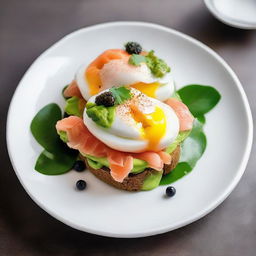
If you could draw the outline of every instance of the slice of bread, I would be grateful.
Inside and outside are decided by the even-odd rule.
[[[130,174],[127,178],[126,177],[122,183],[115,181],[110,174],[110,169],[107,167],[103,167],[100,169],[94,169],[90,167],[85,157],[81,156],[80,156],[85,162],[87,167],[96,177],[109,184],[119,189],[130,191],[137,191],[141,190],[144,181],[151,173],[155,171],[155,170],[151,168],[147,168],[142,172],[138,174]],[[164,166],[163,175],[170,173],[170,171],[174,169],[178,163],[180,156],[180,146],[177,146],[176,148],[171,154],[172,159],[170,164],[166,165],[166,163]]]

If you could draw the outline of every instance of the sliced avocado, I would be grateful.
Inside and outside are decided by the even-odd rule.
[[[145,161],[139,159],[135,159],[134,157],[133,162],[133,168],[130,173],[137,174],[142,172],[148,167],[148,163]]]
[[[167,147],[165,151],[170,154],[174,151],[177,146],[188,137],[191,131],[191,130],[187,131],[184,131],[180,132],[174,142]]]
[[[94,161],[88,158],[87,157],[87,161],[90,167],[97,170],[98,169],[102,168],[103,166],[101,163]]]
[[[59,133],[60,138],[63,142],[67,143],[68,141],[67,133],[64,131],[57,131],[58,135]]]
[[[159,186],[160,181],[162,177],[163,171],[153,171],[144,181],[142,186],[142,190],[151,190],[157,187],[158,186]]]
[[[148,166],[147,162],[139,159],[133,159],[133,168],[130,173],[138,174],[139,173],[144,171]],[[107,158],[105,157],[97,157],[89,155],[85,155],[86,158],[91,160],[96,163],[101,164],[101,165],[100,169],[103,166],[109,167],[109,163]],[[93,166],[92,168],[94,168]]]
[[[89,155],[85,155],[86,158],[98,163],[102,165],[103,166],[109,167],[109,163],[106,157],[97,157]]]
[[[82,117],[85,106],[85,102],[84,100],[79,98],[75,96],[72,97],[67,99],[66,102],[65,108],[65,112],[70,115],[74,115],[80,117]]]

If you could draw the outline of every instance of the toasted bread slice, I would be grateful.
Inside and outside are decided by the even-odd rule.
[[[110,174],[110,169],[106,167],[102,167],[101,169],[94,169],[90,167],[85,157],[81,156],[81,157],[85,162],[87,167],[96,177],[109,184],[119,189],[130,191],[138,191],[142,189],[143,183],[146,178],[153,172],[155,172],[155,170],[151,168],[147,168],[142,172],[138,174],[132,174],[131,172],[127,178],[126,177],[122,183],[115,181]],[[180,146],[177,146],[177,147],[171,154],[172,159],[170,164],[168,165],[164,165],[163,175],[165,175],[175,168],[179,160],[180,154]]]

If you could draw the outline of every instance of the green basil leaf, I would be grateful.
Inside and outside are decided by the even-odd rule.
[[[71,170],[72,167],[77,157],[77,151],[72,150],[71,152],[69,149],[67,153],[65,150],[53,154],[45,150],[39,155],[34,169],[41,173],[47,175],[57,175],[65,173]]]
[[[62,119],[61,111],[60,107],[56,104],[55,103],[51,103],[42,108],[36,115],[32,120],[30,128],[32,133],[34,137],[41,146],[49,152],[57,152],[60,147],[60,142],[61,142],[57,133],[56,130],[55,126],[58,120]]]
[[[188,85],[178,90],[178,92],[184,104],[186,104],[193,115],[195,117],[197,117],[205,114],[211,110],[219,101],[221,97],[220,93],[214,88],[210,86],[206,86],[193,84],[194,85]]]
[[[131,95],[130,89],[127,88],[123,86],[121,87],[114,87],[108,90],[112,93],[112,94],[115,99],[115,104],[117,105],[121,104],[127,100],[128,100],[132,98],[132,93]]]

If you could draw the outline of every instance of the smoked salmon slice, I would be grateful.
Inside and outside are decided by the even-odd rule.
[[[135,153],[133,154],[135,158],[137,158],[143,160],[147,162],[151,168],[158,170],[162,170],[164,163],[169,164],[171,161],[171,157],[168,153],[164,154],[165,152],[162,151],[158,152],[146,151],[148,152],[139,153]],[[169,155],[169,158],[167,159],[168,158],[164,155]]]
[[[128,176],[133,167],[133,158],[140,159],[146,161],[151,168],[161,171],[165,163],[166,164],[170,164],[171,160],[171,156],[167,153],[163,151],[155,152],[131,153],[118,151],[110,148],[98,139],[92,135],[85,125],[82,119],[76,116],[71,116],[61,120],[57,122],[56,127],[57,131],[64,131],[67,133],[68,143],[68,147],[79,150],[81,154],[86,155],[86,154],[98,157],[107,157],[110,165],[110,173],[114,180],[121,182]]]
[[[122,59],[126,58],[130,55],[125,51],[121,49],[110,49],[105,51],[100,55],[87,67],[86,72],[86,79],[88,83],[91,96],[92,95],[96,95],[99,91],[101,86],[100,71],[105,64],[112,60],[117,59]]]
[[[72,97],[75,96],[79,98],[83,98],[79,88],[78,87],[78,86],[75,80],[73,80],[67,87],[64,91],[63,94],[64,96],[68,98],[68,97]]]
[[[111,149],[109,149],[107,153],[108,160],[110,164],[110,173],[114,180],[121,182],[123,181],[125,177],[127,177],[130,171],[133,167],[133,157],[130,155],[126,153],[118,151]]]
[[[169,98],[169,99],[164,102],[169,105],[175,112],[179,120],[180,126],[180,131],[192,130],[194,118],[193,116],[186,105],[180,101],[175,98]]]
[[[107,63],[112,60],[117,59],[122,59],[126,58],[130,56],[127,52],[121,49],[109,49],[111,50],[107,50],[97,57],[87,68],[85,72],[85,77],[87,80],[91,95],[94,95],[98,93],[101,86],[101,82],[99,73],[101,68]],[[64,91],[63,93],[65,97],[71,97],[75,96],[79,98],[83,98],[83,97],[77,84],[75,80],[73,80]]]

